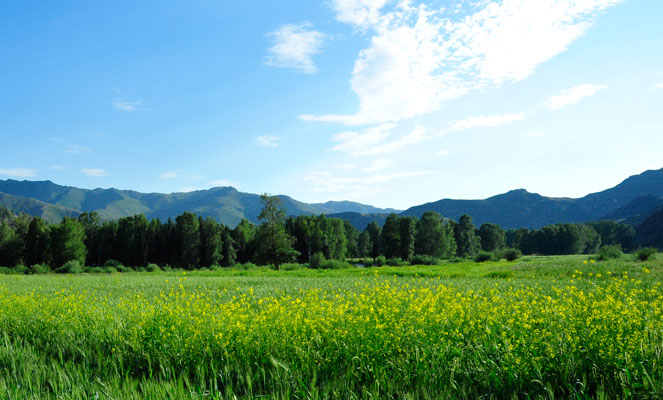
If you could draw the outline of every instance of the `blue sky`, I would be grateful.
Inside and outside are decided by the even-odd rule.
[[[384,207],[403,208],[442,198],[483,198],[517,188],[557,197],[578,197],[613,186],[630,175],[663,166],[663,2],[647,0],[510,0],[406,1],[402,0],[244,1],[93,1],[42,2],[9,0],[0,3],[0,179],[51,180],[60,184],[89,188],[112,187],[149,192],[175,192],[231,185],[248,192],[286,194],[303,201],[352,200]]]

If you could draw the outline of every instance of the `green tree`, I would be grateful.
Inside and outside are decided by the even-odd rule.
[[[222,253],[223,248],[222,235],[222,227],[213,218],[209,217],[205,219],[199,216],[200,244],[200,266],[208,267],[212,265],[218,265],[223,256]]]
[[[240,223],[236,226],[232,232],[232,237],[236,244],[237,261],[241,263],[245,263],[254,259],[256,243],[256,229],[248,220],[243,218]]]
[[[26,241],[25,263],[30,266],[37,264],[46,263],[50,263],[50,232],[49,228],[42,219],[38,217],[34,217],[29,226]]]
[[[361,257],[359,253],[358,248],[359,232],[349,221],[345,220],[343,222],[347,244],[346,245],[346,255],[351,258]]]
[[[189,212],[184,212],[183,214],[177,217],[175,222],[176,226],[177,238],[179,253],[179,258],[178,265],[190,269],[200,266],[200,233],[198,220],[194,214]]]
[[[421,255],[426,255],[438,258],[449,258],[456,254],[456,244],[454,236],[453,227],[449,222],[445,224],[443,218],[439,213],[432,211],[426,211],[421,217],[417,224],[415,243],[415,253]]]
[[[235,242],[232,235],[232,231],[228,227],[224,226],[222,230],[222,244],[223,242],[222,251],[222,256],[221,261],[223,266],[229,267],[234,265],[236,261],[237,257],[236,243]]]
[[[400,241],[399,258],[409,262],[414,254],[416,231],[416,226],[417,220],[413,217],[401,217],[399,220],[399,233]]]
[[[472,222],[472,219],[469,215],[465,214],[461,216],[459,221],[455,228],[454,234],[457,245],[457,255],[461,257],[473,257],[477,255],[481,249],[480,239],[475,235],[476,228]]]
[[[74,260],[78,261],[82,266],[85,262],[86,250],[84,243],[85,235],[84,227],[75,219],[64,217],[61,223],[51,228],[51,254],[52,266],[57,268],[69,261]]]
[[[499,225],[490,223],[483,223],[479,229],[479,235],[481,242],[481,246],[484,251],[491,252],[496,250],[503,249],[506,245],[505,232]]]
[[[399,217],[394,213],[390,213],[387,217],[382,229],[381,237],[382,251],[386,258],[394,258],[399,256],[401,248]]]
[[[377,222],[373,221],[367,225],[366,230],[368,233],[368,237],[370,245],[368,255],[373,258],[374,262],[381,253],[382,246],[381,241],[381,229]]]
[[[257,218],[262,222],[257,231],[258,241],[258,256],[264,262],[273,264],[275,269],[279,271],[281,263],[293,261],[299,253],[293,248],[294,238],[285,231],[284,223],[285,215],[285,210],[281,204],[280,198],[266,194],[262,194],[261,199],[263,203],[263,209]]]

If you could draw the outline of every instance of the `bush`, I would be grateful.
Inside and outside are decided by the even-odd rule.
[[[257,269],[258,267],[257,265],[251,262],[247,262],[243,264],[237,264],[238,267],[245,270],[253,269]]]
[[[29,269],[24,265],[22,264],[18,264],[20,265],[16,265],[13,269],[17,272],[15,273],[23,274],[27,274],[29,273]]]
[[[408,263],[403,261],[401,258],[397,257],[393,258],[391,258],[386,260],[386,265],[391,266],[400,266],[407,265]]]
[[[340,260],[335,260],[331,259],[333,260],[326,260],[322,262],[321,267],[323,269],[334,269],[347,268],[352,266],[352,265],[344,261]]]
[[[89,268],[85,268],[85,272],[90,273],[103,273],[105,272],[104,268],[100,267],[87,267]]]
[[[411,265],[437,265],[441,264],[441,260],[437,258],[427,255],[415,255],[410,262]]]
[[[222,267],[217,264],[214,264],[209,267],[209,269],[212,271],[218,271],[222,270]]]
[[[78,260],[71,260],[69,261],[68,261],[60,267],[55,270],[55,272],[60,273],[80,274],[84,272],[84,268],[80,263]]]
[[[377,266],[384,266],[386,263],[386,258],[382,255],[381,255],[377,257],[375,262],[374,265]]]
[[[29,273],[34,274],[47,274],[52,272],[51,267],[45,264],[34,264],[36,265],[32,265],[29,269],[30,269]]]
[[[115,268],[122,265],[122,263],[117,260],[113,259],[108,259],[104,264],[103,266],[106,267],[113,267]]]
[[[318,269],[322,267],[322,263],[326,260],[323,254],[319,252],[312,254],[309,260],[309,264],[310,268],[314,269]]]
[[[502,252],[502,257],[506,259],[508,261],[514,261],[522,257],[522,252],[518,249],[512,248],[508,248],[510,249],[505,249],[503,253]]]
[[[135,271],[132,268],[124,266],[125,265],[120,264],[114,267],[118,272],[124,273],[131,272]]]
[[[603,246],[599,249],[598,256],[598,260],[604,261],[603,260],[620,258],[622,254],[622,248],[620,244],[615,244],[611,245],[607,245]]]
[[[474,258],[474,261],[479,262],[483,262],[492,260],[494,255],[490,252],[482,251]]]
[[[104,273],[113,273],[117,272],[117,269],[113,267],[107,266],[109,267],[102,267]]]
[[[173,270],[171,266],[168,264],[167,264],[162,267],[162,271],[169,272]]]
[[[160,272],[161,270],[161,269],[157,264],[151,263],[149,265],[148,263],[146,270],[149,272]]]
[[[287,271],[298,270],[302,268],[303,267],[302,264],[296,263],[285,263],[287,264],[282,264],[280,268],[283,270]]]
[[[636,254],[638,259],[641,261],[647,261],[652,255],[656,254],[657,251],[658,250],[652,247],[646,247],[638,250]]]

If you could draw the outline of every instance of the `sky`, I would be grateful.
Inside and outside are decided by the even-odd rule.
[[[520,188],[552,197],[579,197],[614,186],[631,175],[663,166],[663,0],[383,0],[227,1],[223,0],[157,1],[60,1],[6,0],[0,3],[0,179],[50,180],[58,184],[86,188],[114,188],[166,193],[232,186],[243,192],[285,194],[302,201],[352,200],[380,207],[405,208],[443,198],[480,199]]]

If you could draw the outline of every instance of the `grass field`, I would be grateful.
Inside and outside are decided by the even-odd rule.
[[[0,275],[0,398],[52,398],[75,399],[106,398],[425,398],[663,398],[663,260],[659,258],[641,263],[630,256],[596,263],[583,256],[527,257],[515,262],[462,263],[428,266],[279,271],[233,269],[217,272],[141,273],[97,275]]]

